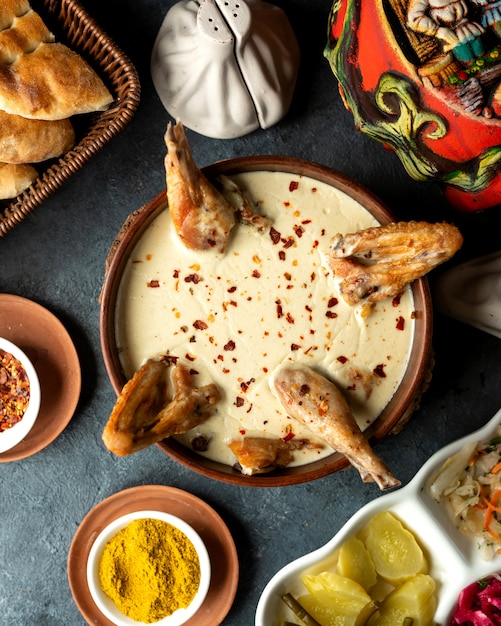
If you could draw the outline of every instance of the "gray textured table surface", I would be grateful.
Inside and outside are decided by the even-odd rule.
[[[232,532],[238,551],[241,575],[234,605],[223,624],[230,626],[252,625],[259,595],[270,577],[288,561],[324,544],[357,509],[380,494],[374,485],[363,485],[354,469],[297,487],[262,489],[241,488],[209,480],[179,466],[155,446],[131,458],[119,459],[104,450],[100,434],[115,400],[100,353],[98,300],[107,252],[127,215],[153,198],[164,188],[163,135],[168,118],[152,86],[149,71],[150,47],[171,2],[164,0],[85,0],[82,4],[136,65],[142,84],[142,101],[133,121],[61,189],[0,241],[0,291],[30,298],[49,309],[65,324],[78,350],[82,368],[82,394],[76,413],[64,432],[46,449],[27,459],[0,465],[0,626],[80,626],[85,623],[74,602],[68,585],[66,565],[71,540],[85,514],[107,496],[129,487],[145,484],[173,485],[201,497],[223,517]],[[330,0],[283,0],[275,2],[286,10],[301,44],[302,62],[297,91],[290,114],[275,127],[234,140],[216,140],[189,133],[196,160],[201,166],[228,157],[256,154],[286,154],[322,163],[356,179],[382,198],[399,218],[454,219],[467,235],[464,247],[455,263],[499,248],[500,208],[469,216],[452,215],[436,186],[412,181],[405,173],[396,157],[368,138],[354,132],[352,118],[342,104],[333,75],[322,55]],[[418,410],[401,433],[388,438],[376,449],[406,484],[435,450],[484,424],[501,406],[501,342],[497,338],[436,314],[434,333],[436,361],[432,382]]]

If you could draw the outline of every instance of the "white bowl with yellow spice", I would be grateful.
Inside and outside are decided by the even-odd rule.
[[[205,545],[199,535],[188,523],[173,515],[159,511],[148,510],[134,512],[117,518],[102,530],[92,545],[87,562],[87,581],[92,598],[102,614],[117,626],[127,626],[141,624],[155,624],[159,626],[182,626],[195,615],[204,602],[210,585],[211,571],[210,559]]]
[[[33,426],[39,414],[41,399],[40,383],[36,370],[29,358],[21,348],[5,338],[0,338],[0,454],[14,447],[27,437]]]

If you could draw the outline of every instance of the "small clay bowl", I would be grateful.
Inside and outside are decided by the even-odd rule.
[[[14,447],[22,441],[28,434],[31,430],[39,414],[41,399],[41,393],[39,379],[36,371],[32,363],[26,354],[17,346],[4,338],[0,338],[0,350],[11,355],[20,363],[26,373],[29,383],[29,402],[26,410],[21,420],[8,429],[0,432],[0,453],[6,452]]]
[[[154,623],[158,626],[181,626],[187,622],[195,615],[202,605],[209,589],[211,574],[211,564],[207,549],[199,534],[186,522],[175,516],[164,512],[151,510],[131,512],[116,519],[103,529],[95,540],[90,550],[87,565],[87,580],[91,596],[98,608],[107,619],[117,626],[136,626],[142,623],[124,615],[102,589],[99,578],[99,569],[102,556],[107,543],[121,530],[134,520],[141,519],[156,519],[167,523],[181,531],[192,543],[199,558],[201,576],[198,590],[190,605],[186,608],[180,608],[170,615]]]

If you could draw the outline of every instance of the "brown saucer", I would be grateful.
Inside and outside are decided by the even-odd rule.
[[[49,445],[64,429],[72,418],[80,396],[81,384],[81,370],[77,352],[69,335],[62,323],[44,307],[30,300],[10,294],[0,294],[0,335],[16,344],[29,356],[39,376],[41,389],[41,406],[39,416],[28,436],[14,448],[0,454],[0,462],[14,461],[33,455]]]
[[[94,541],[103,528],[120,516],[139,510],[155,510],[170,513],[179,517],[188,523],[199,533],[205,544],[209,553],[212,569],[210,586],[205,602],[195,616],[187,622],[185,626],[219,626],[231,608],[236,593],[239,571],[237,552],[231,534],[221,517],[207,504],[192,494],[176,488],[158,485],[147,485],[130,488],[112,495],[98,504],[85,516],[75,534],[68,554],[68,576],[70,588],[77,606],[89,625],[113,626],[112,622],[103,615],[93,601],[88,587],[86,571],[88,555]]]

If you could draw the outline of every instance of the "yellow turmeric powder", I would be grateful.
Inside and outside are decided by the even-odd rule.
[[[99,571],[100,583],[103,590],[113,601],[121,612],[131,619],[150,624],[168,616],[178,609],[188,607],[197,593],[200,582],[200,565],[197,553],[192,543],[184,533],[165,521],[149,518],[133,520],[112,538],[105,547],[100,563]]]

